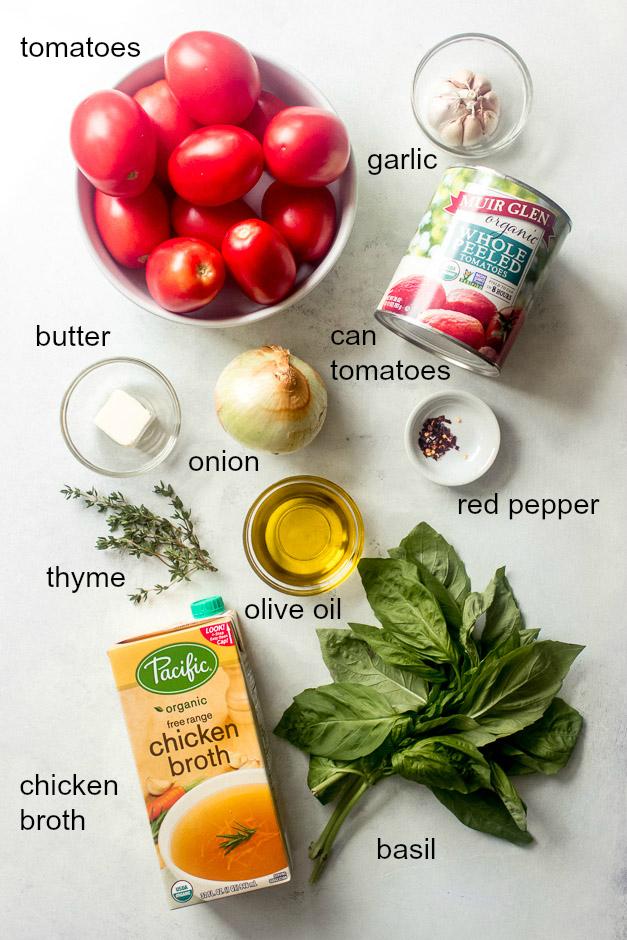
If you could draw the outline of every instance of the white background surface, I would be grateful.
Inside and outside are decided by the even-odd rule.
[[[616,101],[624,21],[616,4],[409,2],[244,2],[42,3],[12,4],[2,37],[4,134],[2,203],[4,343],[3,601],[2,728],[3,732],[2,877],[5,936],[12,938],[297,938],[406,936],[420,938],[612,940],[625,937],[625,641],[620,491],[624,401],[624,232],[620,212],[625,122]],[[588,644],[565,683],[564,696],[586,716],[581,740],[567,769],[554,778],[519,778],[536,843],[524,850],[466,829],[422,788],[396,778],[369,793],[346,826],[322,882],[310,888],[307,845],[322,829],[328,813],[307,791],[305,757],[277,738],[271,747],[288,811],[295,875],[290,885],[177,912],[167,912],[120,708],[105,651],[117,639],[179,619],[194,598],[220,592],[239,611],[269,594],[246,566],[240,530],[249,503],[270,482],[303,471],[329,476],[353,494],[365,518],[368,554],[381,554],[424,518],[455,544],[479,590],[504,562],[530,628],[541,626],[545,637]],[[327,94],[349,127],[359,168],[360,198],[356,224],[346,252],[325,282],[291,311],[247,329],[208,330],[171,324],[137,309],[103,279],[81,243],[73,202],[74,173],[67,140],[72,108],[90,92],[113,84],[139,60],[22,59],[19,39],[139,41],[143,61],[162,51],[177,34],[195,28],[216,29],[299,68]],[[431,485],[412,469],[403,450],[403,427],[409,411],[435,382],[331,382],[330,363],[436,362],[378,326],[376,349],[332,348],[331,329],[365,327],[449,159],[441,153],[436,171],[367,173],[367,155],[428,148],[412,118],[408,91],[416,63],[434,42],[465,30],[492,32],[514,46],[528,64],[535,86],[535,105],[523,137],[489,164],[544,190],[570,211],[575,227],[499,381],[453,370],[447,387],[468,389],[486,400],[499,416],[503,439],[500,457],[484,479],[457,492]],[[109,486],[76,463],[61,441],[57,413],[62,393],[76,373],[102,355],[130,355],[148,360],[166,373],[180,396],[184,421],[179,446],[159,473],[178,488],[220,570],[136,610],[125,599],[125,589],[71,591],[46,587],[46,568],[125,570],[129,587],[152,584],[156,569],[91,549],[104,520],[59,496],[62,484]],[[289,458],[261,458],[259,474],[193,474],[186,464],[190,455],[240,451],[220,429],[211,408],[215,378],[233,355],[266,342],[286,345],[312,363],[328,382],[330,416],[312,447]],[[244,624],[268,726],[273,726],[295,692],[328,680],[317,647],[311,599],[301,622]],[[601,498],[596,515],[543,521],[536,516],[458,516],[458,496],[494,496]],[[19,782],[36,774],[117,779],[118,798],[40,800],[19,796]],[[35,323],[47,329],[76,326],[113,331],[105,349],[35,348]],[[86,815],[86,832],[19,832],[19,809],[49,813],[73,807]],[[376,861],[376,842],[416,841],[435,835],[436,861]],[[371,621],[357,575],[341,588],[343,620]],[[122,482],[123,492],[136,500],[148,500],[153,478]]]

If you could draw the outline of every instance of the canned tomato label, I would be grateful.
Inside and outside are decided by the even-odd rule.
[[[567,214],[548,197],[523,183],[484,167],[463,166],[448,168],[376,312],[377,320],[400,336],[450,362],[486,375],[498,375],[551,264],[572,225]]]

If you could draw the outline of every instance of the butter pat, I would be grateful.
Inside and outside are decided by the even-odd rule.
[[[95,425],[114,441],[122,446],[131,447],[136,446],[140,438],[154,419],[154,415],[137,400],[122,389],[115,389],[95,417]]]

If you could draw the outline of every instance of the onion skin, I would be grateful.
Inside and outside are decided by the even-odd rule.
[[[226,366],[217,381],[215,392],[215,410],[222,427],[236,440],[249,449],[277,454],[291,453],[307,446],[319,432],[325,420],[327,408],[327,392],[322,379],[308,364],[281,347],[268,345],[242,353]]]

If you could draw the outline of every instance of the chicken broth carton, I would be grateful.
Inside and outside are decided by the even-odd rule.
[[[121,642],[108,651],[142,788],[148,824],[152,834],[170,907],[176,908],[287,882],[291,878],[288,851],[268,770],[263,731],[258,718],[258,703],[254,682],[246,658],[235,612],[225,609],[221,598],[215,596],[191,605],[194,621]]]

